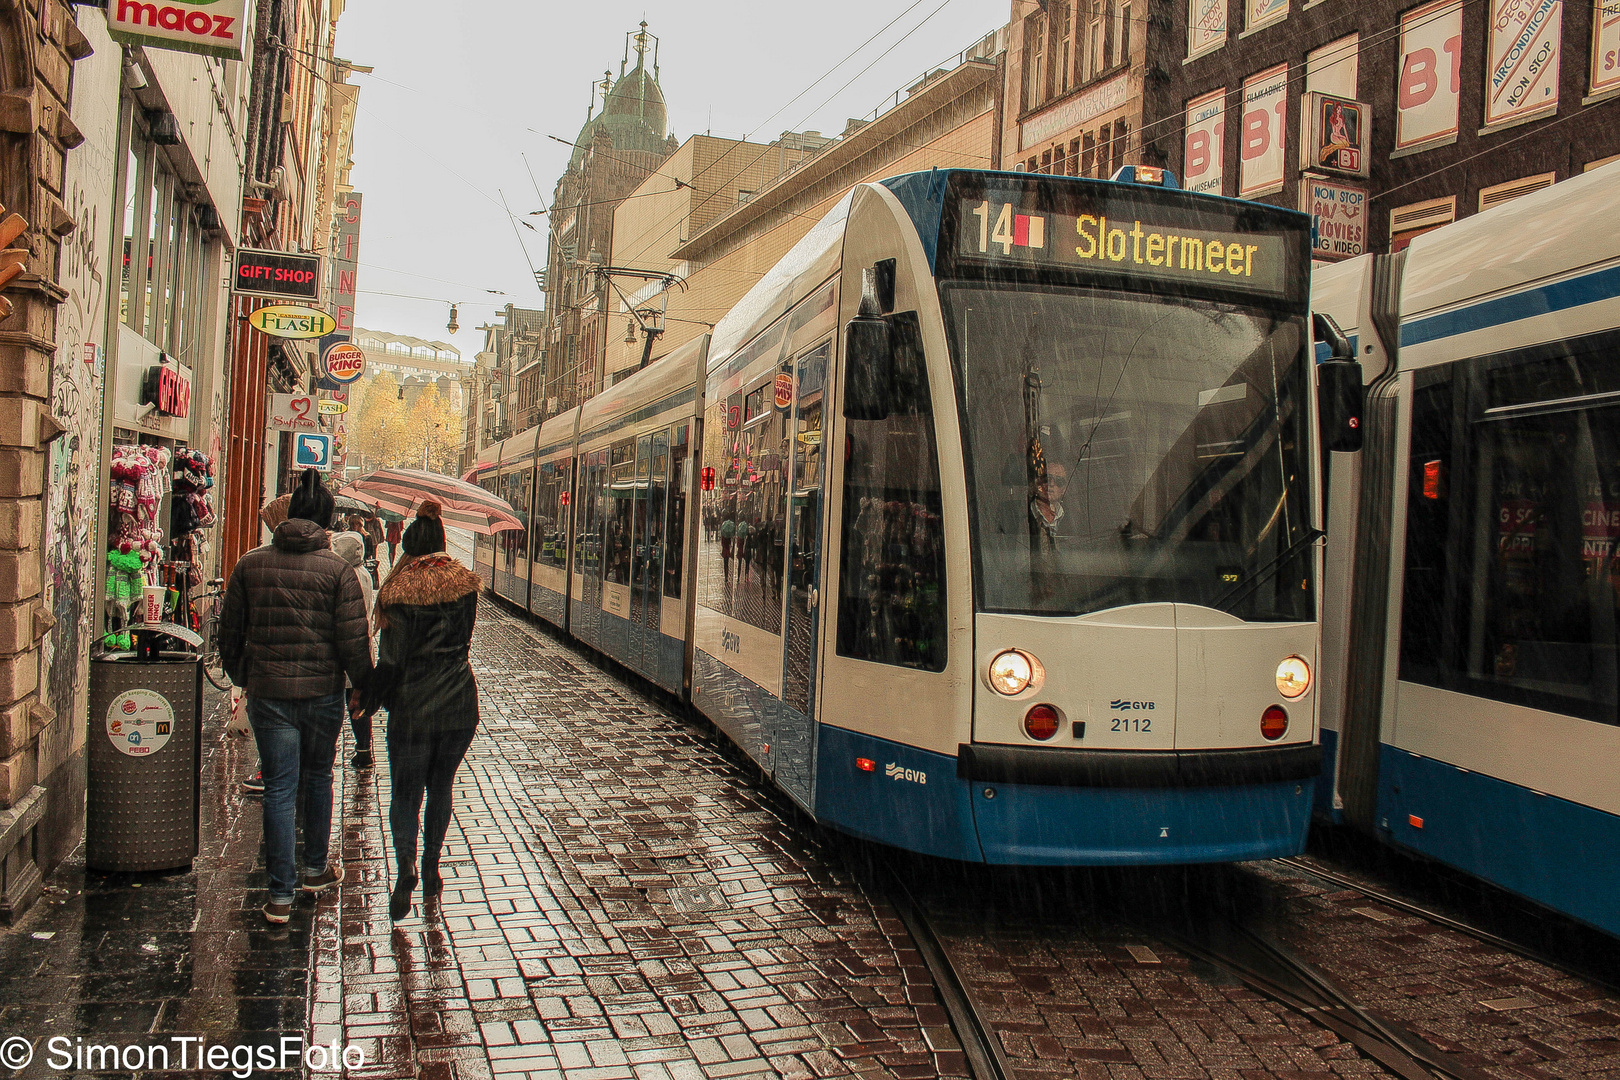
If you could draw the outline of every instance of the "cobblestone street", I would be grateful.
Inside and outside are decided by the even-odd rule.
[[[358,1041],[378,1076],[647,1078],[770,1075],[805,1077],[866,1073],[906,1077],[967,1074],[928,974],[892,912],[868,899],[847,871],[781,818],[776,804],[690,728],[486,601],[475,640],[475,665],[483,694],[483,724],[458,782],[456,818],[446,852],[443,901],[392,927],[386,915],[391,858],[382,841],[387,767],[345,785],[344,855],[350,883],[317,910],[312,933],[313,1038]]]
[[[387,755],[373,772],[339,771],[336,840],[348,875],[339,889],[297,906],[289,928],[266,928],[257,908],[265,887],[257,802],[237,790],[255,766],[251,741],[223,736],[225,699],[214,695],[205,733],[202,851],[192,873],[106,875],[71,868],[51,881],[46,903],[0,939],[0,1036],[135,1041],[200,1036],[210,1043],[273,1043],[285,1036],[362,1053],[358,1077],[445,1080],[717,1080],[728,1077],[963,1077],[970,1069],[921,954],[883,895],[882,863],[898,871],[929,918],[1015,1080],[1324,1080],[1392,1075],[1350,1042],[1183,950],[1135,915],[1153,906],[1201,905],[1220,890],[1265,911],[1275,935],[1376,1012],[1449,1053],[1461,1080],[1603,1080],[1620,1075],[1620,1000],[1583,980],[1329,886],[1281,863],[1166,872],[999,871],[914,860],[822,832],[795,814],[704,726],[485,596],[472,648],[483,722],[458,779],[442,897],[391,923]],[[39,1054],[16,1077],[110,1070],[48,1068]],[[294,1064],[254,1076],[312,1074]],[[162,1073],[150,1064],[122,1075]]]

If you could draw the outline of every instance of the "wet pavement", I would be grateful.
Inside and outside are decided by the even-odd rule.
[[[85,871],[81,851],[52,877],[42,898],[11,931],[0,935],[0,1039],[26,1038],[32,1045],[32,1062],[13,1076],[63,1075],[59,1064],[81,1064],[80,1040],[119,1047],[126,1063],[147,1065],[147,1047],[162,1047],[173,1069],[195,1061],[200,1039],[227,1046],[242,1043],[280,1048],[281,1037],[301,1038],[305,1032],[311,907],[303,902],[286,927],[268,927],[260,911],[267,878],[261,861],[260,805],[236,791],[236,780],[257,767],[251,739],[223,736],[229,710],[225,696],[209,691],[205,712],[200,852],[190,872],[110,874]],[[299,1075],[296,1053],[285,1070],[266,1069],[257,1075]],[[18,1048],[0,1046],[0,1065],[16,1065]]]
[[[350,1073],[369,1078],[588,1080],[967,1076],[967,1065],[921,958],[878,885],[885,863],[906,876],[1012,1069],[1011,1080],[1081,1077],[1087,1080],[1325,1080],[1387,1074],[1351,1044],[1189,955],[1134,916],[1153,904],[1154,874],[1066,872],[1024,874],[931,864],[849,842],[808,825],[704,726],[485,597],[472,654],[481,689],[482,726],[458,777],[442,897],[391,923],[386,909],[395,869],[387,839],[388,769],[340,771],[335,841],[348,877],[318,902],[301,900],[288,928],[265,926],[259,804],[236,789],[255,764],[250,740],[224,736],[224,699],[211,696],[205,738],[202,851],[191,873],[102,875],[68,865],[18,928],[0,935],[0,1077],[22,1037],[36,1056],[16,1077],[109,1072],[73,1058],[83,1041],[126,1047],[168,1046],[170,1073],[193,1072],[198,1045],[281,1047],[283,1037],[349,1052]],[[1590,1080],[1620,1076],[1620,1001],[1582,980],[1328,886],[1276,863],[1180,877],[1171,892],[1201,903],[1206,886],[1251,899],[1275,935],[1378,1012],[1450,1052],[1468,1080]],[[318,1074],[325,1057],[300,1063],[295,1056],[254,1065],[253,1076]],[[121,1075],[163,1073],[162,1061],[114,1062]]]

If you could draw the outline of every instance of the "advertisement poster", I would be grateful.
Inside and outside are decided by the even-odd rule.
[[[1560,60],[1561,0],[1492,0],[1485,109],[1485,126],[1507,122],[1557,106]]]
[[[1281,188],[1284,178],[1288,75],[1288,65],[1284,63],[1245,80],[1242,93],[1243,121],[1240,141],[1242,161],[1239,197],[1246,198],[1275,191]]]
[[[1397,101],[1396,149],[1402,149],[1457,135],[1459,123],[1461,50],[1462,44],[1462,0],[1441,0],[1406,13],[1401,20],[1401,39]]]
[[[1288,0],[1247,0],[1247,14],[1245,30],[1253,30],[1284,18],[1288,10]]]
[[[116,749],[128,756],[148,756],[161,750],[172,738],[175,715],[171,704],[159,693],[146,689],[131,689],[119,694],[109,706],[105,723],[108,738]]]
[[[1620,88],[1620,0],[1594,0],[1593,35],[1593,55],[1590,92],[1594,95]]]
[[[1202,55],[1224,45],[1227,35],[1227,0],[1189,0],[1188,27],[1188,60]]]
[[[1222,194],[1224,156],[1225,90],[1218,91],[1190,101],[1187,106],[1183,186],[1185,190],[1216,195]]]
[[[1312,217],[1312,259],[1338,260],[1366,253],[1367,233],[1367,190],[1362,188],[1345,186],[1329,181],[1308,179],[1302,182],[1303,194],[1301,205]]]
[[[1369,160],[1368,139],[1370,124],[1370,106],[1362,102],[1327,94],[1308,93],[1303,104],[1307,119],[1307,138],[1302,148],[1302,167],[1306,169],[1325,169],[1361,176],[1368,175]]]

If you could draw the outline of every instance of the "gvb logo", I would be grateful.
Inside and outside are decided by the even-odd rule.
[[[1156,709],[1156,702],[1150,701],[1137,701],[1122,699],[1115,699],[1110,702],[1110,709],[1116,711],[1152,711]]]
[[[927,783],[927,776],[925,771],[904,768],[892,762],[885,765],[885,774],[888,778],[916,783],[923,786]]]
[[[741,648],[741,641],[738,635],[730,631],[723,631],[721,639],[722,651],[736,654],[740,656]]]

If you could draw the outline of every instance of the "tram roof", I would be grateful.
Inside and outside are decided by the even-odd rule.
[[[1620,162],[1614,162],[1417,237],[1409,246],[1402,282],[1401,312],[1403,321],[1452,306],[1522,289],[1525,282],[1552,279],[1616,258],[1619,253],[1612,224],[1620,210]]]

